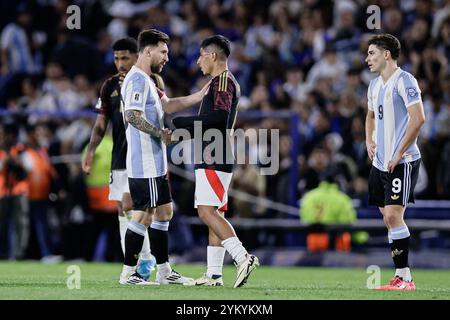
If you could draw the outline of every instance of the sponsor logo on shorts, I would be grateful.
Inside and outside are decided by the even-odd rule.
[[[403,250],[400,250],[396,249],[392,251],[392,257],[398,256],[403,253]]]
[[[399,199],[399,195],[394,195],[390,197],[392,198],[390,199],[394,200],[398,200]]]

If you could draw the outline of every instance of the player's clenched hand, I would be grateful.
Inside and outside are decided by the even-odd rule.
[[[83,160],[82,161],[82,169],[86,174],[90,174],[91,169],[93,160],[93,153],[88,151],[85,156]]]
[[[366,147],[368,155],[370,160],[374,160],[373,159],[375,155],[376,145],[374,142],[370,141],[366,141]]]
[[[387,168],[389,173],[392,173],[402,158],[402,156],[395,155],[392,160],[389,161],[388,164]]]
[[[162,133],[161,139],[167,146],[175,141],[172,141],[172,131],[170,129],[166,128],[165,127]]]
[[[119,85],[122,86],[122,84],[126,75],[126,73],[119,73]]]

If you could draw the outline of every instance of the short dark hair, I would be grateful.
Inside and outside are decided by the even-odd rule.
[[[153,45],[158,45],[159,42],[163,42],[167,44],[170,40],[169,36],[165,33],[155,29],[148,29],[140,32],[138,36],[138,48],[139,52],[142,52],[146,46]]]
[[[137,53],[138,51],[138,47],[137,42],[134,38],[128,37],[127,38],[123,38],[116,41],[113,45],[113,51],[123,51],[127,50],[131,53]]]
[[[224,53],[227,58],[229,56],[231,51],[230,46],[231,48],[230,42],[227,38],[221,35],[214,35],[203,40],[200,47],[204,48],[210,45],[214,45],[220,48]]]
[[[369,41],[368,44],[369,46],[373,44],[374,45],[380,48],[390,51],[391,55],[391,57],[395,60],[399,59],[398,58],[400,53],[401,47],[400,41],[394,36],[390,34],[381,34],[373,36]]]

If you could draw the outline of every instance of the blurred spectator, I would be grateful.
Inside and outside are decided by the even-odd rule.
[[[359,107],[360,105],[364,105],[364,103],[360,103],[367,97],[367,90],[362,81],[360,76],[361,70],[358,68],[353,68],[348,70],[347,77],[347,82],[345,90],[345,93],[349,93],[355,95],[357,105],[353,107]],[[349,107],[344,104],[343,106],[345,109],[349,109],[346,115],[353,115],[356,110],[353,108]]]
[[[9,24],[4,28],[1,34],[1,74],[5,75],[18,73],[29,74],[37,72],[41,66],[35,59],[35,57],[32,53],[32,49],[41,44],[43,39],[37,39],[42,38],[42,34],[35,34],[35,38],[31,39],[32,36],[30,27],[31,27],[33,17],[31,12],[25,5],[21,4],[17,9],[16,21]]]
[[[29,211],[27,197],[29,189],[27,178],[27,172],[24,166],[23,160],[25,147],[17,141],[19,130],[16,124],[11,123],[1,127],[0,132],[0,232],[0,255],[2,258],[21,259],[25,258],[25,252],[29,237]]]
[[[284,91],[288,93],[291,99],[299,101],[303,101],[306,100],[307,88],[303,81],[304,77],[303,73],[300,68],[292,67],[287,70],[286,81],[283,85]]]
[[[261,197],[265,197],[266,191],[266,177],[261,175],[260,170],[256,165],[249,163],[249,157],[248,152],[245,152],[245,163],[239,164],[233,173],[233,179],[232,184],[233,188],[240,190],[254,196]],[[233,198],[233,208],[236,216],[245,218],[264,215],[264,207],[247,202],[238,198]]]
[[[40,72],[42,67],[43,59],[40,49],[46,40],[46,34],[32,29],[33,16],[29,8],[23,3],[18,3],[15,21],[5,26],[0,35],[0,106],[19,93],[21,81],[24,76]]]
[[[390,8],[384,11],[382,23],[383,23],[383,27],[387,34],[388,33],[393,35],[396,37],[401,39],[401,35],[403,31],[403,15],[400,9],[393,7],[395,8]]]
[[[450,0],[445,0],[445,6],[438,10],[436,10],[433,21],[432,31],[432,35],[434,38],[438,37],[438,36],[440,32],[439,31],[443,24],[443,21],[446,20],[448,21],[450,16]]]
[[[335,5],[337,12],[336,26],[334,38],[336,49],[343,52],[347,52],[356,50],[358,48],[361,35],[359,28],[355,23],[355,18],[357,9],[357,5],[353,2],[347,1],[341,1]]]
[[[27,179],[29,187],[28,197],[29,203],[29,210],[31,226],[34,230],[39,245],[41,261],[48,262],[57,262],[59,257],[53,256],[54,249],[50,239],[50,234],[48,224],[48,204],[52,181],[55,177],[56,173],[50,162],[46,149],[42,147],[39,143],[36,126],[27,126],[27,135],[26,148],[24,152],[24,167],[28,174]]]
[[[22,82],[22,90],[23,96],[18,100],[18,104],[21,110],[38,111],[57,111],[57,105],[54,97],[47,93],[42,92],[39,87],[39,83],[36,78],[26,77]]]
[[[371,165],[367,155],[365,140],[365,117],[360,115],[356,115],[352,120],[351,127],[351,136],[349,140],[344,144],[343,148],[344,148],[343,152],[351,156],[351,157],[355,162],[357,169],[358,175],[361,176],[368,177],[369,175]]]
[[[420,55],[415,52],[411,53],[412,57],[411,58],[413,63],[412,68],[412,72],[418,75],[418,77],[423,77],[429,80],[434,80],[436,86],[435,87],[436,90],[440,90],[442,80],[448,73],[448,60],[441,52],[437,50],[437,43],[428,42],[425,47],[423,51]]]
[[[310,154],[312,149],[320,145],[327,134],[331,132],[331,128],[330,117],[326,111],[320,110],[314,114],[311,120],[313,122],[312,129],[309,134],[306,138],[306,143],[304,147],[304,152],[308,157]]]
[[[332,176],[328,175],[325,181],[320,182],[319,186],[308,192],[304,195],[301,203],[300,214],[301,221],[311,224],[307,237],[307,246],[308,250],[314,252],[327,250],[330,246],[330,236],[326,231],[324,225],[329,224],[352,224],[356,219],[356,212],[353,207],[351,198],[344,193],[340,191]],[[350,251],[351,247],[351,238],[350,233],[346,232],[336,234],[335,245],[336,250],[341,251]]]
[[[326,150],[319,148],[315,148],[311,153],[307,161],[307,169],[303,175],[300,179],[299,186],[301,193],[302,194],[317,187],[320,182],[324,180],[328,171],[330,163],[330,157]]]
[[[448,163],[444,163],[440,161],[436,164],[436,159],[444,159],[448,157],[446,146],[450,138],[450,104],[443,104],[443,96],[441,92],[434,90],[431,98],[424,101],[424,111],[426,118],[425,123],[421,131],[419,142],[419,146],[422,154],[423,164],[428,176],[428,186],[424,196],[429,197],[437,194],[442,196],[444,192],[443,184],[445,184],[446,176],[448,173]]]
[[[120,242],[117,221],[117,207],[116,202],[108,199],[112,148],[113,142],[110,135],[106,135],[95,151],[93,165],[90,174],[86,176],[87,193],[90,212],[90,230],[88,238],[89,242],[86,248],[87,252],[85,257],[88,261],[92,260],[97,261],[107,260],[108,261],[116,261],[121,255]]]
[[[347,66],[337,57],[336,50],[332,44],[327,44],[324,54],[324,58],[315,63],[309,72],[306,80],[308,88],[313,88],[318,80],[318,79],[323,78],[327,78],[331,79],[332,83],[341,89],[343,84],[345,84],[346,72]]]
[[[124,1],[120,0],[121,1],[114,1],[110,9],[109,8],[109,13],[113,18],[108,25],[107,29],[113,43],[120,39],[124,38],[128,36],[128,28],[129,20],[134,14],[134,8],[132,4],[128,1]]]
[[[289,203],[288,192],[285,191],[289,189],[289,168],[291,167],[292,163],[290,156],[290,152],[292,148],[292,140],[290,136],[284,134],[280,136],[279,145],[279,169],[276,175],[271,175],[267,176],[267,189],[266,195],[274,200],[274,201],[287,204]]]
[[[429,39],[429,25],[427,21],[423,19],[416,19],[413,23],[410,29],[405,35],[406,50],[411,53],[416,52],[414,53],[420,54],[424,50]]]
[[[448,60],[450,56],[450,1],[448,1],[448,4],[449,12],[447,16],[440,26],[438,30],[438,34],[436,42],[437,42],[438,46],[439,53],[444,57],[446,57],[447,61],[447,65],[446,66],[448,71]]]
[[[351,184],[353,180],[357,174],[357,168],[354,160],[340,152],[343,145],[343,139],[339,133],[329,133],[325,138],[325,148],[331,156],[330,157],[331,164],[329,170],[334,173],[334,181],[339,187],[341,191],[348,194],[351,190]]]
[[[105,72],[100,51],[95,47],[97,46],[86,39],[78,35],[73,31],[65,28],[65,26],[59,30],[57,37],[57,44],[53,49],[51,56],[51,60],[60,64],[69,77],[72,78],[79,74],[86,75],[90,81],[100,80],[104,73]]]

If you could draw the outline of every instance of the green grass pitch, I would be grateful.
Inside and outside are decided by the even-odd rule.
[[[0,267],[0,299],[43,299],[47,300],[72,299],[102,300],[117,299],[184,300],[251,300],[330,299],[334,300],[351,299],[377,300],[382,299],[450,299],[450,270],[413,270],[414,279],[418,290],[414,292],[383,292],[366,289],[366,283],[369,275],[364,269],[285,267],[275,267],[263,266],[255,270],[246,286],[236,289],[232,288],[235,275],[235,266],[226,266],[224,270],[225,287],[184,287],[179,285],[155,286],[123,286],[118,284],[118,276],[121,270],[121,264],[105,263],[78,263],[81,272],[80,289],[68,289],[67,284],[69,263],[50,265],[33,262],[1,262]],[[175,269],[186,276],[199,277],[205,269],[203,265],[174,265]],[[388,281],[394,271],[383,269],[381,273],[382,284]]]

